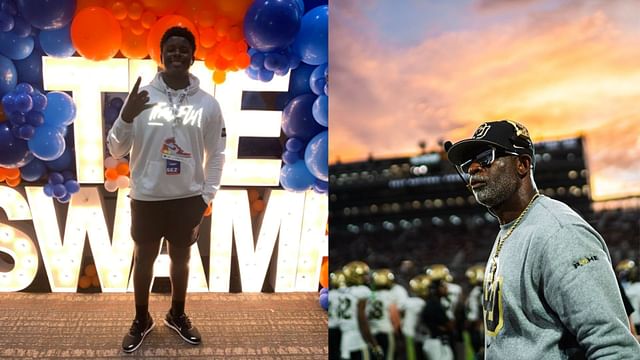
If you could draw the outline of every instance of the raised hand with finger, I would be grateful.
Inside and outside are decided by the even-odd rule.
[[[143,111],[152,107],[155,106],[155,103],[149,103],[149,93],[145,90],[138,92],[141,80],[141,77],[139,76],[131,91],[123,108],[121,116],[122,120],[127,123],[132,123],[135,117],[139,115]]]

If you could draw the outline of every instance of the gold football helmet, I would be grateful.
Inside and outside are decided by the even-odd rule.
[[[395,277],[391,270],[386,268],[378,269],[372,272],[372,282],[376,289],[390,289],[394,283]]]
[[[441,264],[434,264],[426,269],[426,275],[430,277],[431,280],[436,281],[438,280],[451,283],[454,280],[449,270],[445,265]]]
[[[413,293],[423,298],[428,297],[432,281],[430,277],[426,274],[422,274],[416,276],[410,280],[409,285],[410,288]]]
[[[359,285],[363,285],[367,284],[368,280],[368,276],[370,271],[369,266],[365,263],[361,261],[352,261],[344,266],[342,270],[343,272],[348,286]]]
[[[619,278],[624,281],[628,281],[633,282],[638,281],[638,275],[639,270],[638,265],[632,260],[628,259],[624,259],[617,264],[615,268],[617,274]]]
[[[337,271],[330,273],[330,288],[332,289],[343,288],[347,286],[345,276],[343,272],[344,271],[338,270]]]
[[[466,270],[465,274],[468,279],[469,283],[473,286],[476,286],[482,283],[484,279],[484,274],[485,266],[481,264],[477,264],[472,266]]]

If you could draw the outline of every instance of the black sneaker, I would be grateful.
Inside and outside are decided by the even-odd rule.
[[[196,327],[192,326],[191,322],[186,313],[176,317],[171,314],[171,311],[169,311],[166,316],[164,320],[165,325],[170,328],[176,331],[180,336],[183,340],[190,344],[197,345],[201,343],[201,336],[199,332]]]
[[[151,316],[148,314],[148,320],[145,328],[142,327],[146,324],[142,324],[139,320],[135,319],[134,320],[128,333],[123,339],[122,346],[124,352],[129,353],[133,352],[139,348],[147,334],[153,329],[155,325]]]

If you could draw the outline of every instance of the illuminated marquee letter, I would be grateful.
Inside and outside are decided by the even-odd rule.
[[[31,238],[23,232],[9,225],[0,224],[0,251],[8,254],[14,259],[14,268],[7,272],[0,272],[0,292],[10,292],[23,290],[31,284],[36,275],[38,267],[38,255],[37,250]],[[8,220],[30,220],[31,216],[27,202],[19,192],[9,187],[4,186],[0,186],[0,207],[4,210],[7,215]]]

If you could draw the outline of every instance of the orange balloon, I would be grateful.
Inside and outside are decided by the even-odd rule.
[[[15,187],[20,184],[21,180],[21,178],[19,177],[15,179],[12,179],[6,178],[6,183],[11,187]]]
[[[230,66],[230,62],[221,56],[218,56],[215,61],[215,66],[216,70],[226,71],[229,67]]]
[[[120,25],[122,29],[130,28],[132,22],[128,17],[121,20],[119,20]],[[124,35],[124,30],[123,31],[123,37]]]
[[[206,216],[210,216],[212,213],[212,206],[210,203],[204,213],[205,218]]]
[[[226,41],[221,42],[218,49],[219,49],[219,54],[224,58],[227,60],[231,60],[235,58],[237,51],[237,47],[235,43],[229,40],[224,40]]]
[[[196,51],[194,54],[195,58],[198,60],[205,60],[206,55],[208,50],[201,46],[197,46]]]
[[[94,264],[90,264],[86,266],[85,267],[84,272],[86,276],[92,277],[97,275],[97,271],[95,266]]]
[[[227,17],[234,23],[238,23],[242,22],[247,11],[249,7],[253,2],[253,0],[236,0],[232,1],[224,0],[214,0],[213,2],[216,8],[219,12]]]
[[[128,175],[129,171],[129,165],[126,163],[121,163],[117,165],[116,170],[119,175],[123,175],[124,176]]]
[[[88,288],[91,284],[91,278],[87,276],[84,275],[80,277],[78,284],[80,288],[84,289]]]
[[[105,7],[105,3],[104,0],[77,0],[76,7],[76,13],[85,8],[92,7]]]
[[[212,78],[215,84],[222,84],[226,79],[226,72],[224,71],[217,70],[213,72],[213,74]]]
[[[218,17],[216,20],[215,24],[215,28],[217,32],[217,35],[220,37],[226,36],[231,26],[230,20],[224,17]]]
[[[228,37],[230,41],[235,41],[233,42],[239,41],[244,39],[244,36],[242,31],[240,27],[238,26],[232,26],[229,30],[227,34]]]
[[[257,200],[259,199],[259,193],[256,189],[252,188],[248,190],[248,196],[250,203],[252,203]]]
[[[145,58],[148,54],[147,48],[146,46],[148,31],[144,31],[142,34],[138,35],[134,34],[130,29],[124,29],[123,32],[123,36],[122,43],[120,49],[121,53],[126,57],[130,59],[141,59]]]
[[[111,58],[117,53],[121,43],[122,35],[120,25],[113,15],[108,10],[98,7],[90,7],[82,10],[75,16],[71,26],[71,36],[72,42],[77,51],[84,57],[91,60],[105,60]]]
[[[258,199],[259,200],[255,200],[251,205],[252,210],[253,210],[258,213],[262,212],[265,208],[265,204],[264,200]]]
[[[202,9],[202,10],[195,14],[195,20],[198,25],[204,27],[210,27],[214,24],[215,20],[215,17],[213,9]]]
[[[143,8],[141,4],[137,2],[134,2],[129,5],[128,10],[128,17],[133,20],[137,20],[141,18],[144,9]]]
[[[5,170],[6,178],[10,180],[14,180],[20,178],[20,170],[17,168],[8,168]]]
[[[174,13],[180,5],[180,0],[141,0],[144,7],[152,11],[158,15],[163,16]]]
[[[147,40],[147,49],[152,59],[155,60],[158,65],[161,65],[160,52],[160,42],[165,32],[170,28],[176,26],[186,27],[193,33],[197,44],[199,43],[199,35],[197,29],[193,23],[185,17],[177,15],[168,15],[159,19],[151,28]]]
[[[145,33],[147,31],[142,24],[141,21],[137,21],[133,20],[132,19],[130,28],[132,33],[135,35],[141,35]]]
[[[122,20],[126,18],[127,16],[127,8],[125,3],[121,1],[120,1],[113,3],[111,7],[111,11],[114,17],[118,20]]]
[[[115,180],[119,176],[117,170],[114,168],[110,168],[105,170],[105,178],[108,180]]]
[[[205,61],[205,66],[210,70],[215,70],[215,63],[218,57],[217,50],[216,52],[215,48],[210,50],[206,53],[204,61]]]
[[[210,48],[211,47],[215,44],[216,40],[216,34],[214,28],[210,27],[199,27],[200,39],[200,40],[202,47],[206,48]]]
[[[144,11],[140,19],[143,27],[146,29],[150,29],[156,21],[156,15],[151,11],[146,10],[148,11]]]
[[[240,69],[244,69],[248,67],[250,64],[250,56],[246,53],[239,53],[234,60],[234,64]]]
[[[248,47],[247,43],[243,40],[240,40],[235,43],[236,45],[237,51],[238,53],[247,52],[248,48]]]
[[[329,284],[329,276],[328,265],[329,265],[328,261],[328,257],[323,257],[323,258],[320,275],[320,283],[323,288],[328,288]]]

